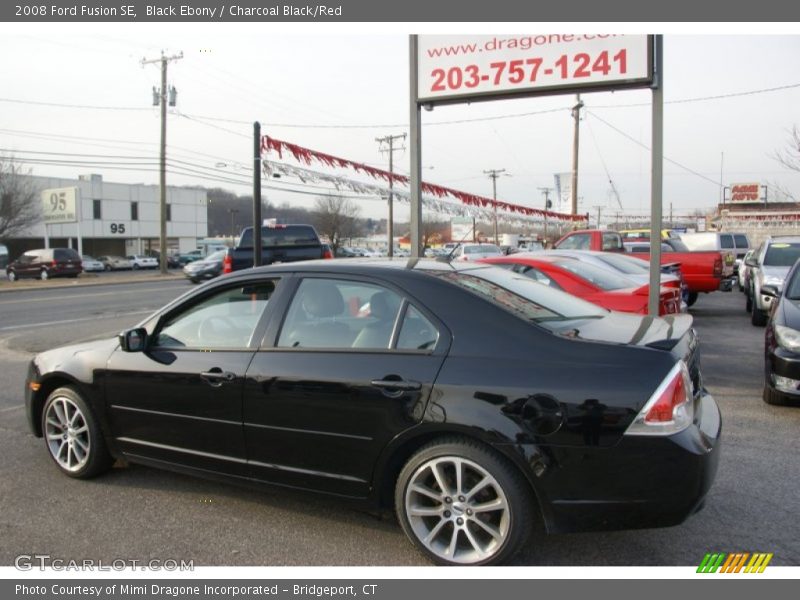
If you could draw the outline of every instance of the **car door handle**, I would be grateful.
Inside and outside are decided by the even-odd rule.
[[[206,372],[201,372],[200,377],[209,384],[216,387],[220,386],[226,382],[232,382],[236,377],[235,373],[221,370],[220,368],[213,368]]]
[[[399,391],[403,392],[410,391],[417,391],[421,389],[421,383],[419,382],[396,379],[383,379],[379,380],[372,380],[370,385],[390,391]]]

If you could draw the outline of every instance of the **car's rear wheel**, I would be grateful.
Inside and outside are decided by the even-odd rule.
[[[39,278],[44,281],[49,279],[49,274],[47,270],[46,269],[42,269],[40,273],[40,277]]]
[[[395,492],[395,505],[400,523],[405,533],[420,550],[435,562],[452,565],[478,565],[502,563],[518,551],[529,537],[534,517],[534,499],[522,475],[511,465],[489,448],[467,439],[452,438],[436,442],[424,447],[411,457],[398,476]]]
[[[7,272],[7,277],[9,281],[13,282],[17,280],[17,276],[15,272],[15,271],[12,270]]]
[[[62,472],[71,477],[84,479],[93,477],[109,469],[113,460],[107,448],[96,419],[90,407],[77,391],[70,387],[61,387],[52,392],[46,401],[42,416],[42,429],[48,451],[51,457]]]
[[[138,264],[136,263],[134,263],[132,267],[133,270],[138,270],[140,268]]]

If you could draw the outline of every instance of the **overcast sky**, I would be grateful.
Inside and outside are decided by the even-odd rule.
[[[408,131],[408,36],[401,33],[369,35],[314,28],[322,34],[280,34],[277,29],[254,25],[110,24],[50,26],[0,23],[0,152],[27,160],[36,175],[74,177],[82,173],[101,173],[108,181],[158,183],[159,110],[151,105],[153,86],[159,85],[159,69],[153,65],[142,67],[139,60],[183,51],[184,58],[170,64],[169,83],[178,89],[177,109],[171,109],[168,124],[169,155],[184,171],[168,175],[169,184],[215,186],[250,194],[252,121],[259,120],[268,135],[345,158],[387,168],[388,156],[379,152],[375,138]],[[800,195],[800,174],[785,170],[773,156],[787,144],[791,126],[800,124],[800,35],[728,35],[718,34],[665,36],[665,156],[686,167],[667,162],[664,169],[664,213],[687,214],[716,205],[720,198],[720,184],[756,181]],[[491,197],[491,183],[483,170],[504,168],[510,176],[498,180],[498,199],[527,206],[544,207],[540,187],[553,187],[553,174],[571,170],[573,95],[440,107],[423,114],[423,170],[424,180]],[[649,212],[650,91],[584,94],[586,109],[581,126],[580,181],[581,211],[618,210],[608,179],[613,180],[626,213]],[[270,200],[311,205],[313,196],[267,190]],[[361,202],[365,216],[385,216],[382,201],[365,199]],[[319,190],[283,178],[279,185],[312,193]],[[408,172],[409,153],[396,153],[396,169]],[[75,160],[75,164],[35,164],[32,159],[46,163]],[[556,31],[541,27],[517,27],[521,30]]]

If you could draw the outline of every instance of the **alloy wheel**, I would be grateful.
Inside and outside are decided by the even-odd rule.
[[[45,434],[48,448],[52,456],[62,469],[71,472],[77,472],[85,466],[90,457],[91,449],[91,439],[86,418],[77,405],[73,400],[64,396],[60,396],[53,399],[49,404],[45,418]]]
[[[464,564],[472,564],[485,561],[501,550],[509,534],[511,517],[508,499],[500,484],[488,471],[475,462],[456,456],[444,456],[427,461],[415,471],[406,489],[405,498],[405,512],[411,528],[418,539],[431,553],[449,562]]]

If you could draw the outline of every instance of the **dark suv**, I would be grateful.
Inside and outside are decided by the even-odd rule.
[[[77,277],[82,271],[82,261],[80,255],[74,250],[70,248],[53,248],[45,249],[29,250],[6,267],[6,272],[9,280],[14,281],[19,278],[27,277],[38,278],[44,280],[54,277],[62,276]]]

